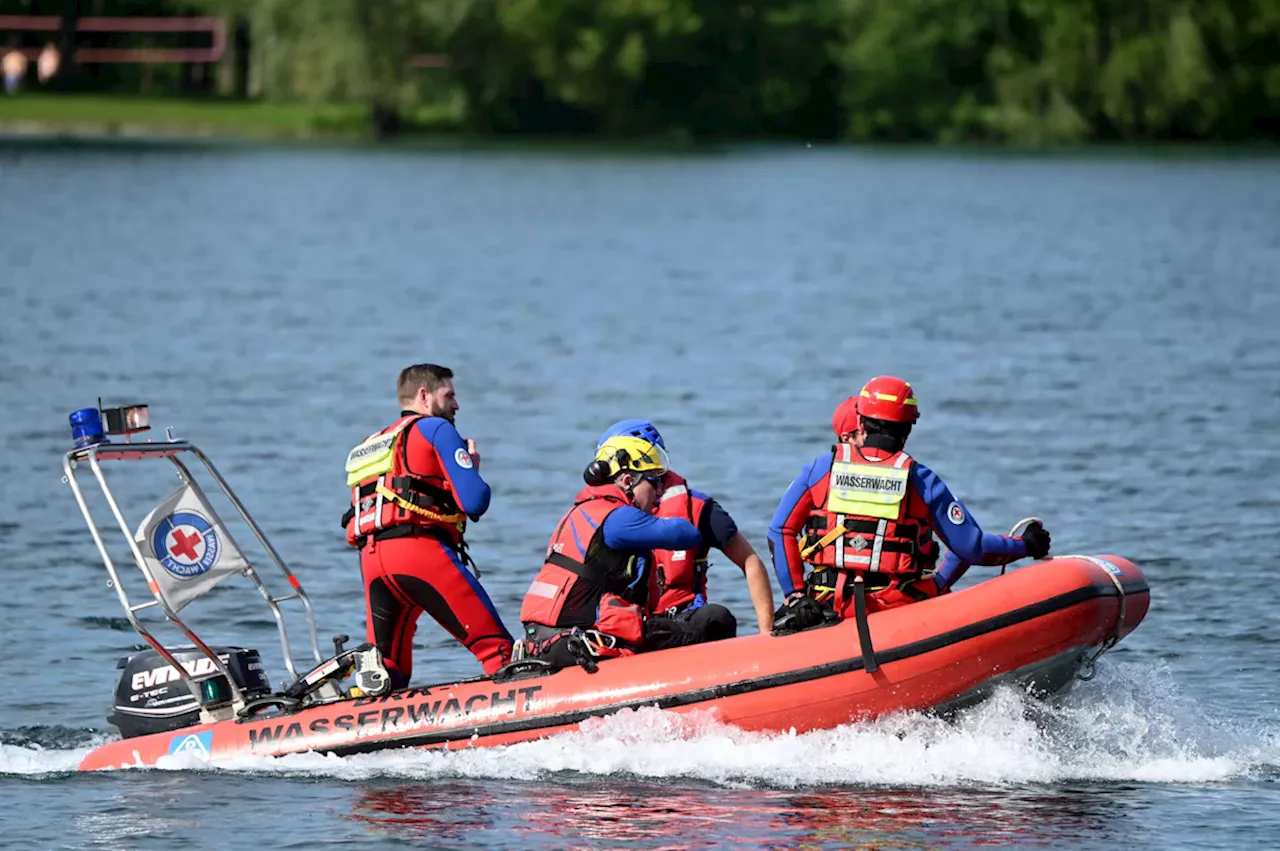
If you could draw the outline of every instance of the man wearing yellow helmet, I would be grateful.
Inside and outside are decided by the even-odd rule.
[[[700,630],[703,640],[720,640],[737,636],[737,620],[727,607],[708,601],[708,557],[712,549],[718,550],[744,573],[760,632],[769,633],[773,627],[774,605],[769,576],[763,562],[729,513],[715,497],[696,489],[674,470],[668,470],[663,479],[664,488],[656,513],[658,517],[684,517],[697,527],[703,539],[697,550],[655,550],[648,611],[681,620]],[[598,446],[613,437],[629,435],[646,439],[665,450],[664,438],[653,423],[642,419],[625,419],[612,424],[599,438]]]
[[[556,527],[547,547],[545,562],[525,596],[519,616],[525,627],[525,649],[559,668],[574,664],[586,646],[592,656],[603,658],[629,655],[639,649],[688,643],[695,639],[678,624],[669,624],[661,642],[646,641],[645,611],[653,549],[694,549],[702,539],[697,528],[685,518],[655,518],[664,474],[671,468],[664,449],[640,437],[618,436],[604,442],[583,474],[586,484]]]

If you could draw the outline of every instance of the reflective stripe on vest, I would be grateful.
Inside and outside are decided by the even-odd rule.
[[[630,590],[627,580],[637,569],[638,555],[614,550],[603,546],[601,529],[608,515],[619,507],[629,504],[622,490],[615,485],[584,488],[579,494],[572,508],[562,517],[548,543],[544,564],[530,586],[521,604],[520,619],[525,624],[533,623],[551,627],[577,626],[586,627],[595,621],[597,608],[603,593],[627,594]],[[595,587],[593,594],[576,602],[574,611],[564,612],[571,591],[580,579]],[[585,521],[576,529],[575,519]]]
[[[401,526],[446,530],[453,545],[461,545],[467,516],[458,508],[445,480],[443,468],[438,471],[439,486],[433,482],[433,474],[415,474],[408,469],[406,440],[412,425],[425,417],[419,414],[407,414],[386,429],[371,435],[350,451],[346,463],[347,483],[351,490],[351,509],[344,517],[348,543],[361,548],[367,536]]]
[[[888,519],[897,519],[907,495],[910,456],[901,452],[891,468],[873,463],[859,463],[852,460],[853,446],[842,443],[840,457],[833,460],[826,509],[832,513]]]
[[[683,550],[654,550],[654,580],[651,586],[650,610],[656,614],[677,610],[693,601],[698,594],[705,594],[708,547],[702,543],[692,548]],[[661,518],[682,518],[699,528],[706,502],[693,494],[685,481],[674,474],[668,473],[680,482],[665,487],[656,515]]]
[[[833,459],[826,509],[836,515],[836,524],[842,527],[848,514],[879,519],[872,541],[872,552],[867,556],[847,556],[845,552],[846,537],[842,535],[836,539],[835,566],[840,569],[849,564],[865,565],[869,572],[879,571],[887,521],[901,519],[907,494],[910,456],[901,451],[891,468],[871,463],[852,462],[853,448],[850,444],[841,444],[840,459]]]
[[[373,434],[349,452],[345,467],[347,474],[347,487],[353,488],[361,483],[390,472],[394,464],[394,452],[396,441],[407,426],[422,417],[415,415],[403,417],[386,431]]]
[[[352,489],[352,506],[356,509],[355,528],[357,532],[383,531],[384,501],[388,492],[384,487],[377,487],[372,504],[366,510],[363,506],[359,491],[359,484],[387,475],[394,468],[396,443],[406,429],[420,417],[416,415],[403,417],[387,430],[371,435],[350,451],[345,466],[348,487]]]
[[[853,462],[856,449],[848,444],[841,444],[833,455],[832,470],[828,477],[827,496],[819,513],[825,516],[825,533],[802,548],[802,558],[844,569],[881,573],[883,556],[891,522],[895,531],[902,528],[910,503],[908,496],[911,459],[904,451],[876,462],[859,455],[861,462]],[[898,542],[889,547],[890,551],[900,552],[906,544]],[[829,562],[821,555],[829,546],[831,551]],[[901,572],[895,566],[902,560],[897,558],[891,573]],[[913,537],[910,547],[914,551],[918,538]]]

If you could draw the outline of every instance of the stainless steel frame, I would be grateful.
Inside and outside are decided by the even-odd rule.
[[[169,662],[199,700],[204,703],[198,683],[138,618],[138,612],[156,606],[210,660],[216,670],[226,678],[235,704],[243,704],[243,696],[222,660],[181,620],[156,591],[156,582],[133,536],[131,529],[108,484],[100,462],[168,458],[177,469],[179,478],[204,497],[203,491],[179,456],[188,452],[198,458],[248,525],[271,559],[286,577],[293,591],[278,597],[273,594],[250,563],[241,572],[251,580],[270,607],[278,627],[285,664],[291,677],[297,677],[284,616],[279,603],[300,599],[307,619],[310,647],[316,665],[323,661],[320,653],[313,607],[299,580],[288,567],[223,477],[204,453],[190,442],[171,438],[164,441],[136,443],[102,443],[66,452],[63,462],[64,479],[70,486],[111,579],[110,585],[114,588],[130,623],[143,639]],[[146,603],[132,604],[95,522],[76,476],[77,466],[88,463],[127,542],[136,565],[143,574],[154,599]]]

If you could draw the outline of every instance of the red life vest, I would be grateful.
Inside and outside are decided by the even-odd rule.
[[[467,517],[458,506],[438,454],[434,450],[428,453],[424,469],[409,470],[407,450],[412,427],[424,416],[411,414],[369,437],[349,454],[348,467],[359,463],[358,453],[368,450],[369,456],[382,459],[369,466],[369,474],[352,483],[350,474],[347,482],[351,488],[351,506],[343,518],[348,544],[362,548],[371,533],[376,538],[412,534],[418,530],[427,530],[444,535],[453,546],[461,546]]]
[[[648,595],[647,578],[635,575],[644,568],[639,562],[648,553],[633,553],[612,549],[604,544],[602,527],[609,513],[633,502],[619,486],[610,484],[582,489],[572,507],[559,522],[549,542],[545,562],[522,601],[520,620],[524,623],[560,628],[591,627],[607,613],[613,629],[600,629],[632,643],[640,641],[643,625],[643,607]],[[628,616],[626,625],[617,624],[619,612],[601,612],[601,600],[611,594],[635,610],[634,617]],[[619,604],[615,603],[608,608],[617,609]]]
[[[706,575],[710,545],[703,543],[695,550],[654,550],[654,569],[651,582],[649,611],[654,614],[677,610],[693,601],[696,595],[706,596]],[[698,528],[707,502],[691,491],[686,480],[671,471],[664,476],[664,489],[657,513],[660,518],[684,518]]]
[[[929,507],[909,483],[909,473],[913,460],[904,452],[889,453],[875,448],[857,448],[843,442],[834,449],[832,471],[810,488],[814,507],[810,513],[801,547],[803,559],[818,568],[834,568],[868,576],[870,588],[896,585],[918,577],[937,562],[939,548],[933,537]],[[844,512],[840,506],[865,506],[866,513]]]

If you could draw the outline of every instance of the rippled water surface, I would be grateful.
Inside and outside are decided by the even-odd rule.
[[[0,672],[9,687],[0,714],[0,846],[54,848],[280,847],[691,848],[1268,847],[1280,830],[1274,557],[1280,498],[1280,160],[1254,157],[1101,155],[1061,158],[938,153],[767,149],[680,155],[500,149],[449,152],[22,145],[0,148]],[[917,387],[923,416],[910,445],[994,532],[1031,513],[1046,518],[1059,552],[1118,552],[1144,567],[1153,590],[1148,619],[1060,704],[1045,708],[1004,692],[951,723],[911,716],[799,736],[748,735],[703,716],[629,711],[552,739],[497,749],[250,760],[212,771],[178,760],[164,769],[77,775],[78,759],[114,734],[105,722],[119,657],[136,644],[59,469],[71,409],[137,399],[211,455],[313,595],[323,636],[364,631],[357,561],[341,539],[344,452],[395,416],[394,377],[403,365],[429,359],[457,371],[461,430],[478,441],[495,501],[470,536],[487,585],[508,625],[602,427],[624,416],[651,416],[663,430],[677,470],[722,500],[760,551],[775,502],[802,465],[829,445],[830,409],[874,373],[900,373]],[[233,586],[189,609],[202,636],[260,647],[277,681],[283,670],[270,614]],[[475,661],[428,620],[419,627],[418,680],[473,675]],[[134,524],[175,482],[128,468],[111,472]],[[712,566],[712,593],[754,630],[744,583],[725,561]]]

